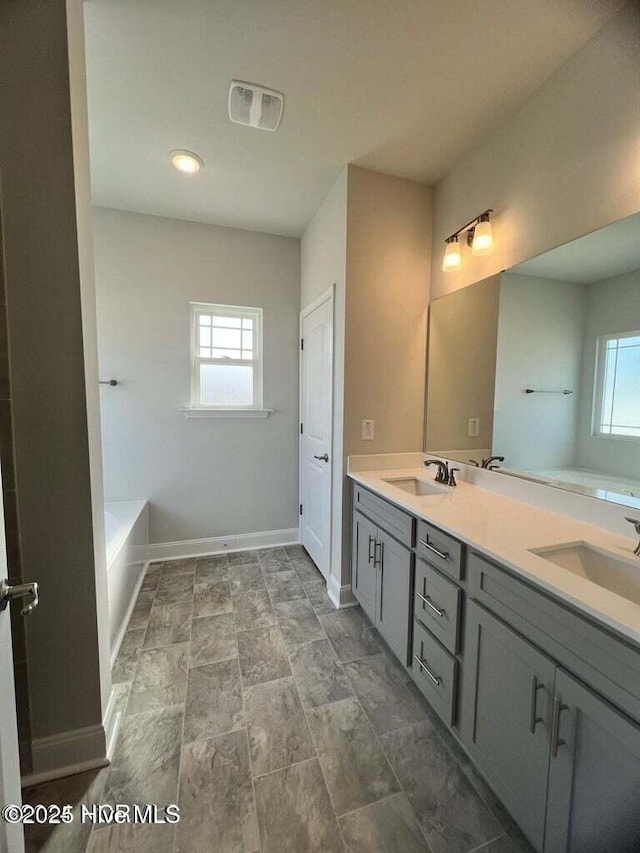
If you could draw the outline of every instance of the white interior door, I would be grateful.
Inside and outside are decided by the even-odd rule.
[[[301,497],[300,540],[326,579],[329,575],[331,542],[332,424],[333,384],[333,289],[302,313],[301,330],[303,345],[301,352],[301,440],[300,463]]]
[[[0,612],[0,809],[7,804],[21,805],[21,797],[15,696],[10,625],[10,605]],[[11,853],[23,853],[24,847],[22,826],[9,824],[0,818],[0,851]],[[7,570],[6,547],[2,496],[0,490],[0,582],[7,580]],[[19,601],[12,606],[22,606]]]

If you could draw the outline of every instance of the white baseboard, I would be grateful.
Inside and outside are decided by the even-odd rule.
[[[334,605],[339,609],[344,609],[357,606],[358,602],[354,596],[350,585],[341,586],[337,579],[331,574],[327,584],[327,592],[328,596]]]
[[[22,777],[22,786],[26,787],[55,779],[106,766],[110,763],[106,756],[106,740],[104,727],[100,724],[33,740],[31,745],[32,759],[32,772]]]
[[[111,650],[110,658],[111,670],[113,668],[125,634],[139,593],[144,580],[145,575],[149,565],[148,558],[143,564],[140,570],[140,574],[132,591],[131,598],[125,614],[119,628],[115,641]],[[109,712],[107,708],[106,719]],[[145,552],[148,547],[145,546]],[[110,702],[113,697],[113,693],[110,700]]]
[[[150,543],[148,549],[148,558],[150,562],[165,560],[186,558],[221,553],[294,544],[299,543],[299,531],[297,527],[291,529],[268,531],[255,533],[160,543]]]

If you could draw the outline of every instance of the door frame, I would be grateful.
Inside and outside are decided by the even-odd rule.
[[[302,503],[303,489],[303,443],[299,425],[303,423],[303,365],[304,351],[301,345],[303,338],[303,325],[306,318],[326,302],[330,302],[332,323],[330,362],[331,390],[330,399],[330,445],[328,449],[330,464],[329,478],[330,484],[329,529],[329,539],[328,543],[329,563],[326,580],[328,584],[331,573],[331,559],[333,539],[333,515],[332,511],[334,484],[334,458],[333,454],[334,438],[334,425],[333,421],[335,386],[334,367],[335,333],[335,294],[336,286],[334,282],[323,291],[310,303],[300,311],[299,322],[298,350],[299,356],[299,411],[298,424],[299,504]],[[298,516],[298,540],[302,543],[302,515]]]

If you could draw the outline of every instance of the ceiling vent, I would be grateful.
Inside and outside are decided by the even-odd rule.
[[[231,121],[236,123],[274,132],[279,126],[283,111],[284,97],[282,93],[251,83],[236,80],[232,80],[230,85],[228,99],[228,110]]]

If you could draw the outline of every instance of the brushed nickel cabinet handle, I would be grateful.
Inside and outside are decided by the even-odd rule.
[[[431,671],[420,658],[416,655],[414,655],[414,659],[420,667],[436,686],[440,686],[442,682],[441,677],[434,674]]]
[[[383,543],[376,540],[374,548],[374,568],[380,567],[382,563]],[[379,551],[377,550],[379,547]]]
[[[444,560],[449,560],[449,553],[440,551],[432,545],[426,540],[419,540],[419,543],[434,553],[439,557]]]
[[[559,737],[560,733],[560,719],[563,711],[568,710],[568,706],[562,703],[560,697],[556,695],[554,698],[552,725],[551,737],[552,751],[553,758],[557,757],[559,748],[561,746],[566,745],[566,742]]]
[[[416,592],[417,597],[428,607],[435,613],[440,617],[444,617],[446,615],[446,611],[435,606],[432,602],[428,597],[423,595],[419,592]]]
[[[529,728],[531,734],[535,734],[537,724],[543,722],[545,718],[537,716],[537,695],[539,690],[544,689],[544,684],[538,681],[537,677],[534,674],[531,679],[531,695],[530,718],[530,723]]]
[[[371,563],[372,559],[374,559],[375,553],[375,537],[369,535],[368,540],[368,563]],[[374,552],[372,555],[371,550],[371,546],[373,542],[374,544]]]

